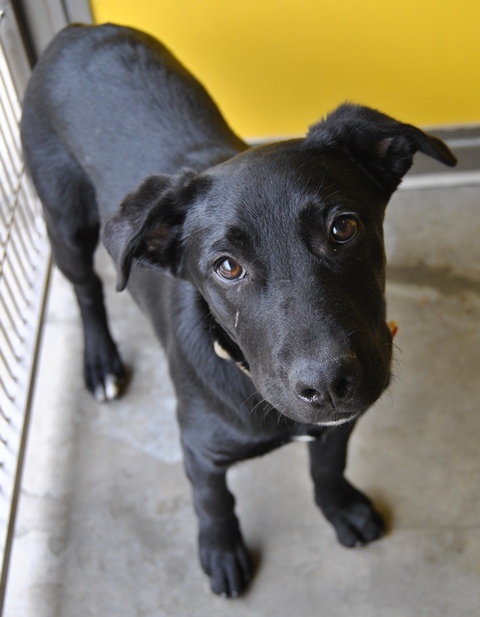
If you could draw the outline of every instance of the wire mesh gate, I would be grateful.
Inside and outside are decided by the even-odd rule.
[[[0,614],[2,610],[20,481],[21,472],[26,442],[28,419],[39,336],[50,269],[50,254],[39,202],[25,173],[22,159],[18,126],[21,112],[19,99],[5,53],[2,30],[4,13],[0,10],[0,557],[2,561],[0,599]]]

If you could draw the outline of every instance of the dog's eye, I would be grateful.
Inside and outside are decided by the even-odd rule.
[[[246,272],[242,266],[237,262],[231,258],[222,258],[217,264],[215,268],[216,273],[222,278],[229,281],[236,280],[240,279],[245,277]]]
[[[358,230],[358,222],[353,216],[347,215],[342,215],[335,220],[332,225],[330,234],[331,238],[335,243],[340,244],[346,243],[354,238]]]

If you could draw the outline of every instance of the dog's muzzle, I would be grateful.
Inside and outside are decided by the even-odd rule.
[[[351,421],[360,415],[369,405],[364,405],[359,402],[358,391],[362,381],[362,367],[356,354],[352,351],[346,354],[330,357],[325,362],[308,359],[300,360],[290,368],[287,379],[290,391],[297,403],[294,417],[289,413],[291,409],[285,409],[283,404],[277,405],[281,412],[299,422],[331,426],[342,424]],[[213,346],[215,352],[221,359],[233,361],[240,370],[251,377],[250,368],[244,359],[239,348],[227,349],[223,346],[224,340],[230,343],[228,337],[221,341],[215,338]],[[387,323],[393,340],[398,331],[398,326],[395,320]]]

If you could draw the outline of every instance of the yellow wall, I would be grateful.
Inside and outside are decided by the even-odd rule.
[[[156,35],[206,86],[235,130],[244,137],[303,133],[308,125],[342,101],[349,100],[371,105],[405,121],[425,125],[471,123],[480,122],[480,0],[240,0],[91,0],[95,20],[99,23],[110,21],[135,26]]]

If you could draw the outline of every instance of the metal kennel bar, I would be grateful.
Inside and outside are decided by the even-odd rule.
[[[50,269],[50,252],[39,202],[25,172],[20,146],[19,123],[21,112],[20,99],[6,52],[5,42],[10,33],[5,30],[5,12],[0,9],[0,550],[1,566],[0,615],[2,610],[21,476],[26,444],[33,378]]]

